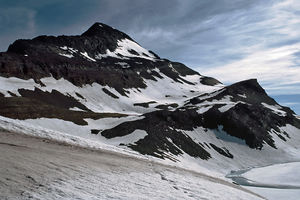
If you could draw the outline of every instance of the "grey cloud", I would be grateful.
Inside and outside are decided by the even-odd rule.
[[[156,31],[160,32],[164,35],[163,31],[172,32],[174,39],[180,40],[179,36],[188,34],[194,25],[217,14],[228,12],[237,9],[247,8],[251,4],[253,4],[257,1],[247,1],[233,0],[235,1],[223,0],[202,1],[190,0],[183,1],[179,0],[167,1],[129,0],[124,1],[116,0],[104,0],[98,1],[94,0],[86,1],[60,1],[56,0],[44,1],[31,0],[25,1],[16,0],[14,1],[6,1],[2,3],[3,9],[9,9],[18,7],[35,11],[37,15],[35,21],[37,28],[36,32],[32,32],[29,36],[33,37],[39,34],[76,34],[89,26],[96,21],[100,21],[107,23],[132,34],[134,38],[142,39],[141,42],[153,49],[153,41],[148,40],[155,39],[161,42],[168,37],[160,38],[160,34],[143,42],[143,35],[138,34],[141,32],[152,31]],[[10,12],[10,17],[12,20],[1,21],[1,26],[6,27],[16,37],[21,35],[15,33],[19,30],[9,28],[18,27],[17,21],[27,19],[15,14],[19,12]],[[6,26],[8,23],[10,27]]]
[[[34,33],[35,35],[35,16],[36,14],[34,10],[29,9],[20,7],[15,7],[17,8],[8,8],[6,9],[0,8],[0,41],[0,48],[1,50],[5,50],[11,42],[12,41],[17,39],[18,38],[30,38]],[[11,14],[14,13],[13,15]]]

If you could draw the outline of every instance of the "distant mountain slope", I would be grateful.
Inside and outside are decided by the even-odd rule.
[[[271,163],[299,158],[300,132],[300,120],[291,109],[279,105],[274,99],[270,98],[255,79],[243,81],[229,86],[224,85],[214,78],[203,76],[183,64],[163,59],[151,51],[145,49],[126,34],[101,23],[96,23],[81,36],[40,36],[31,40],[17,40],[9,47],[7,52],[0,53],[0,115],[3,116],[1,125],[3,129],[11,130],[13,126],[23,125],[31,128],[23,130],[38,130],[46,133],[53,132],[94,140],[113,147],[132,150],[141,154],[182,163],[194,163],[222,171],[237,167]],[[5,121],[8,117],[15,120]]]

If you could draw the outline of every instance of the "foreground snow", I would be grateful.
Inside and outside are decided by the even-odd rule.
[[[68,145],[68,146],[37,138],[28,137],[18,134],[0,132],[1,143],[0,144],[0,199],[83,199],[87,200],[92,199],[252,199],[261,199],[260,197],[243,189],[240,187],[222,180],[197,173],[142,160],[127,156],[101,151],[92,151]]]

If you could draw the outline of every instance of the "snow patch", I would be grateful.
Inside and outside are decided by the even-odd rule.
[[[197,98],[200,100],[202,100],[214,97],[226,90],[224,87],[225,86],[221,86],[219,87],[215,86],[215,88],[219,88],[215,91],[213,91],[209,93],[207,93],[204,95]]]
[[[96,60],[90,57],[87,52],[80,52],[80,54],[84,56],[86,58],[91,61],[96,62]]]
[[[247,98],[246,94],[239,94],[237,95],[243,98]]]
[[[78,50],[70,47],[64,46],[60,47],[59,48],[65,51],[67,51],[71,53],[71,54],[79,52],[78,51]]]
[[[67,46],[64,46],[60,47],[60,49],[65,50],[65,51],[69,49],[68,48]]]
[[[265,103],[261,103],[263,106],[271,110],[272,110],[272,112],[280,116],[287,116],[287,114],[285,111],[279,110],[282,109],[282,107],[278,105],[270,105]]]
[[[177,70],[175,70],[171,62],[170,64],[169,62],[168,66],[170,67],[172,71],[178,74]]]
[[[221,112],[225,112],[229,110],[237,104],[238,103],[228,103],[228,104],[223,106],[217,109]]]
[[[202,114],[206,112],[214,106],[204,106],[200,107],[198,110],[197,108],[197,113],[200,114]]]
[[[142,47],[135,42],[128,39],[121,39],[123,40],[119,40],[117,44],[118,47],[113,52],[108,49],[107,49],[105,54],[99,54],[95,56],[96,59],[100,59],[108,57],[113,57],[121,59],[125,59],[131,57],[135,57],[156,61],[156,59],[154,55],[147,50]],[[136,53],[131,53],[134,51]]]
[[[83,110],[77,107],[72,107],[74,108],[69,108],[69,110],[76,111],[81,111],[86,112],[86,110]]]
[[[240,103],[245,104],[245,102],[240,101],[234,102],[231,100],[233,97],[229,95],[227,95],[220,99],[221,100],[214,99],[211,101],[206,100],[203,102],[196,105],[199,106],[206,106],[204,107],[218,105],[224,105],[217,109],[221,112],[225,112],[227,111],[236,105]],[[210,98],[217,95],[223,91],[223,88],[222,90],[214,92],[213,94],[209,94],[204,96],[205,97],[197,97],[201,100],[205,100],[204,99]],[[208,110],[204,110],[205,113]]]
[[[200,82],[200,80],[202,76],[201,76],[197,74],[193,75],[179,76],[183,79],[185,79],[185,80],[194,84],[199,84]]]
[[[59,55],[69,58],[75,57],[71,54],[67,54],[59,53]]]
[[[7,78],[3,77],[0,76],[0,93],[4,94],[6,98],[12,96],[6,91],[9,91],[17,95],[18,96],[20,96],[18,89],[22,88],[25,89],[29,89],[33,90],[35,88],[33,87],[38,87],[39,85],[35,83],[36,82],[32,79],[25,80],[23,79],[12,77]]]
[[[124,62],[116,62],[118,63],[114,63],[123,67],[121,68],[129,68],[130,66],[128,63]]]

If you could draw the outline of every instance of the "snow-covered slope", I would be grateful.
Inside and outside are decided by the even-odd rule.
[[[17,134],[0,132],[0,149],[1,153],[0,160],[0,199],[22,199],[65,200],[82,199],[86,200],[103,199],[122,199],[126,200],[145,199],[215,199],[219,200],[228,199],[250,200],[264,199],[238,186],[220,179],[205,175],[205,174],[180,169],[126,156],[121,156],[114,153],[102,151],[92,151],[80,148],[76,148],[47,140],[36,138],[27,137]]]

